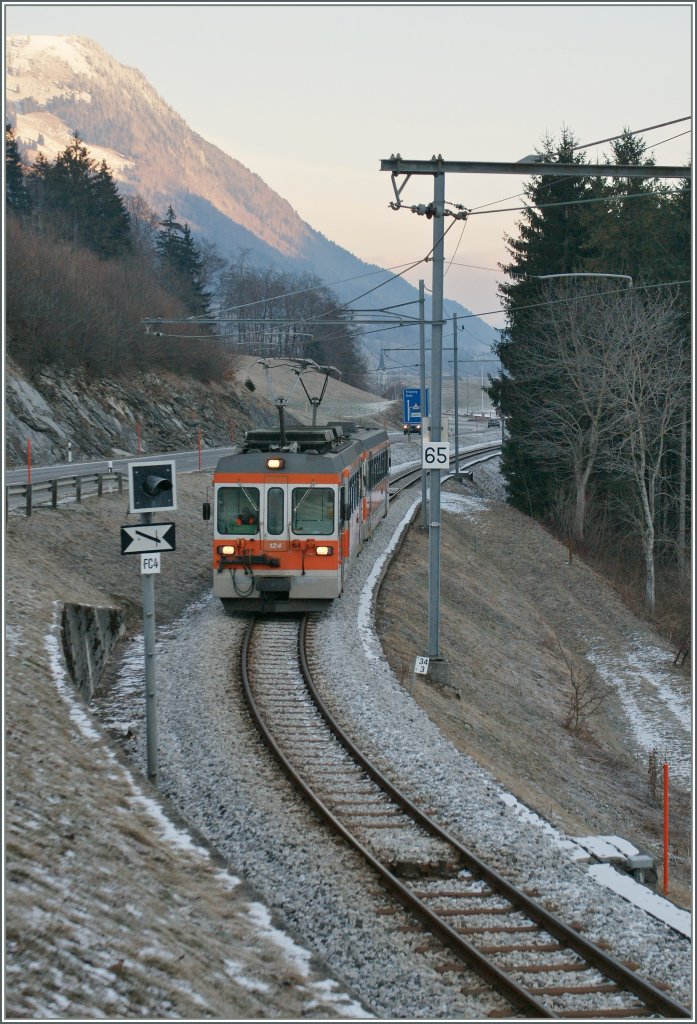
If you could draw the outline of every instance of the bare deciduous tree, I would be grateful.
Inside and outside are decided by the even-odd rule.
[[[571,481],[573,488],[572,536],[577,541],[583,541],[589,479],[596,466],[599,452],[617,432],[618,416],[613,381],[621,339],[617,337],[616,296],[607,294],[606,282],[546,284],[541,308],[530,311],[525,331],[531,342],[526,348],[525,367],[516,376],[516,382],[524,384],[519,401],[527,428],[519,443],[540,465]]]
[[[630,483],[635,500],[625,504],[625,511],[638,530],[641,539],[645,570],[645,607],[651,615],[655,610],[655,556],[657,501],[661,487],[666,455],[679,447],[680,426],[689,403],[689,365],[681,326],[682,318],[675,296],[664,289],[660,291],[628,294],[616,309],[618,334],[622,342],[612,384],[620,432],[604,449],[602,458],[605,466]]]
[[[567,710],[563,725],[565,729],[576,735],[580,733],[584,725],[600,708],[607,698],[607,689],[602,683],[595,668],[586,666],[580,666],[566,653],[557,635],[557,643],[569,673],[570,690]]]

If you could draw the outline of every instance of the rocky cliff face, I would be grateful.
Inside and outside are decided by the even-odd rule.
[[[74,461],[137,455],[140,432],[140,455],[196,449],[199,430],[204,448],[224,447],[241,440],[245,430],[255,427],[272,427],[278,424],[277,400],[283,400],[287,425],[313,422],[313,408],[292,367],[281,362],[269,379],[256,358],[239,354],[233,379],[206,383],[169,374],[143,374],[120,378],[91,379],[76,371],[45,370],[30,380],[8,359],[5,370],[5,447],[7,468],[18,468],[26,464],[27,441],[31,442],[32,463],[46,466],[66,461],[69,441]],[[331,379],[327,383],[316,417],[319,424],[334,419],[388,425],[397,429],[401,424],[401,405]],[[321,394],[325,376],[311,373],[306,380],[310,396]]]
[[[75,372],[45,371],[29,382],[14,366],[7,364],[5,385],[5,447],[7,468],[23,466],[26,460],[27,440],[31,442],[32,461],[38,465],[67,461],[67,444],[71,441],[73,460],[137,454],[139,430],[141,454],[197,448],[199,429],[204,447],[227,446],[252,425],[271,426],[277,422],[276,410],[270,401],[245,389],[241,381],[224,381],[207,384],[170,375],[142,375],[127,378],[93,380]]]

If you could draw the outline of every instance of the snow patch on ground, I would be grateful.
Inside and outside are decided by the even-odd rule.
[[[628,636],[626,649],[618,653],[606,649],[594,638],[587,639],[588,649],[587,656],[603,680],[615,690],[630,724],[637,745],[644,760],[654,750],[662,762],[669,764],[671,774],[683,787],[690,788],[692,775],[691,742],[691,710],[687,699],[677,692],[672,674],[672,653],[638,636]]]

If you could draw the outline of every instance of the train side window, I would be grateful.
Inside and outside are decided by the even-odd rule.
[[[266,526],[267,530],[270,535],[281,535],[284,531],[284,490],[280,487],[272,487],[268,489],[267,498],[267,521]]]
[[[292,531],[297,534],[325,536],[334,533],[335,501],[335,494],[329,487],[293,487],[292,498]]]
[[[258,488],[245,486],[238,487],[221,487],[217,493],[217,529],[219,534],[244,535],[252,535],[259,532],[259,507],[260,493]]]

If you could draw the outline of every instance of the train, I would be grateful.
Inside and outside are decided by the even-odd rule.
[[[213,476],[213,501],[204,503],[204,519],[213,518],[212,564],[214,593],[228,612],[288,613],[324,610],[341,595],[361,549],[389,509],[390,447],[387,430],[373,426],[361,427],[350,421],[334,421],[323,425],[284,427],[282,420],[278,429],[249,429],[238,452],[219,458]]]

